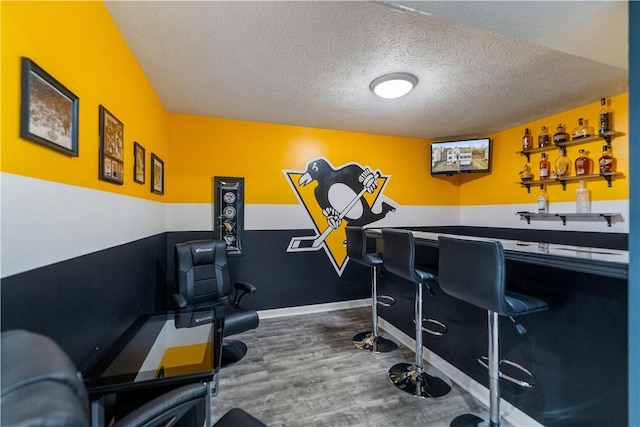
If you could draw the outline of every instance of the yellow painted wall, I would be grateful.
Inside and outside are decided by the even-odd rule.
[[[460,177],[460,205],[502,204],[513,203],[536,203],[538,188],[533,186],[530,194],[516,183],[520,181],[519,173],[527,162],[525,157],[515,153],[522,149],[522,138],[526,127],[531,128],[534,138],[534,143],[537,148],[537,137],[542,126],[550,127],[550,135],[554,134],[559,123],[565,124],[568,132],[577,125],[580,117],[587,119],[597,132],[599,121],[600,101],[571,110],[534,121],[491,135],[494,149],[492,173],[483,177],[471,175]],[[628,92],[611,98],[611,106],[614,111],[614,129],[625,134],[612,140],[612,152],[617,161],[617,169],[625,175],[613,181],[612,187],[608,188],[605,180],[588,181],[587,186],[591,191],[592,200],[617,200],[628,199],[628,132]],[[567,155],[573,163],[578,156],[579,148],[584,148],[594,162],[594,173],[597,173],[597,160],[601,156],[604,140],[583,145],[573,145],[567,148]],[[567,183],[567,189],[563,192],[561,184],[547,185],[550,202],[566,202],[575,200],[575,189],[579,186],[577,182]],[[535,179],[539,179],[539,168],[540,154],[533,154],[530,164],[535,175]],[[552,164],[558,156],[558,152],[554,150],[546,152]],[[575,168],[571,167],[571,176],[575,175]]]
[[[298,202],[282,170],[305,170],[309,161],[319,157],[326,157],[336,168],[346,163],[354,162],[380,170],[382,174],[391,176],[383,194],[402,205],[458,205],[458,188],[449,182],[431,178],[429,144],[425,140],[262,123],[184,115],[170,114],[170,164],[166,166],[172,181],[167,183],[168,201],[178,203],[208,203],[212,200],[211,180],[212,176],[241,176],[245,178],[245,202],[259,204],[294,204]]]
[[[143,198],[163,200],[149,192],[149,158],[152,151],[165,160],[168,153],[167,114],[102,2],[13,2],[1,1],[1,84],[2,90],[1,171]],[[71,157],[36,143],[19,137],[20,107],[21,56],[27,56],[79,97],[79,157]],[[98,180],[98,107],[101,103],[124,124],[125,152],[125,178],[122,186]],[[133,140],[145,146],[147,163],[146,184],[133,183]]]

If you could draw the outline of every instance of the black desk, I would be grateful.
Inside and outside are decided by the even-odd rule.
[[[223,335],[224,311],[222,307],[216,307],[211,309],[176,313],[166,313],[142,315],[132,325],[85,374],[85,381],[91,402],[91,410],[92,426],[104,426],[104,398],[107,394],[170,386],[178,386],[196,382],[205,382],[208,388],[207,399],[217,392],[218,377]],[[205,406],[205,415],[206,425],[210,424],[210,400]]]

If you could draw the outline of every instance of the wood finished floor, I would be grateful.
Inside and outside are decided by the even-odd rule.
[[[355,349],[350,341],[356,333],[371,330],[370,308],[358,308],[329,312],[261,320],[259,329],[234,336],[247,344],[249,349],[244,359],[237,364],[221,370],[219,396],[212,398],[212,422],[216,421],[229,409],[238,406],[258,418],[270,427],[287,426],[421,426],[446,427],[455,416],[465,412],[477,413],[483,407],[471,395],[454,384],[451,393],[437,399],[419,399],[394,387],[387,377],[388,368],[397,363],[414,361],[415,353],[402,345],[391,353],[375,354]]]

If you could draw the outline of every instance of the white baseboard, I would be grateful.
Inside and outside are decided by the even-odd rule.
[[[423,350],[423,357],[425,361],[443,373],[453,381],[485,405],[489,407],[489,390],[485,387],[425,347]],[[500,400],[500,410],[502,419],[515,427],[519,426],[526,427],[542,427],[544,426],[526,414],[503,399]],[[415,349],[415,340],[388,322],[379,317],[379,327],[383,329],[390,335],[407,347],[411,349]]]
[[[261,310],[257,312],[260,319],[265,319],[298,315],[315,313],[354,308],[367,307],[371,305],[371,298],[366,298],[364,299],[329,303],[309,305],[266,310]]]

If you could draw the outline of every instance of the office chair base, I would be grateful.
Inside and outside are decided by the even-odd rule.
[[[479,427],[483,426],[496,427],[498,426],[495,424],[490,424],[483,419],[475,415],[471,414],[463,414],[458,416],[450,423],[450,427]]]
[[[247,345],[240,341],[224,338],[221,359],[221,368],[227,367],[232,365],[238,362],[246,355],[247,351]]]
[[[441,378],[430,375],[425,372],[420,372],[416,370],[414,365],[406,363],[400,363],[391,367],[388,374],[390,381],[398,388],[417,397],[426,398],[432,398],[444,396],[451,391],[451,386]]]
[[[376,353],[381,353],[390,352],[398,348],[398,345],[394,342],[381,336],[375,337],[373,336],[373,332],[363,332],[354,336],[352,341],[355,348]]]

